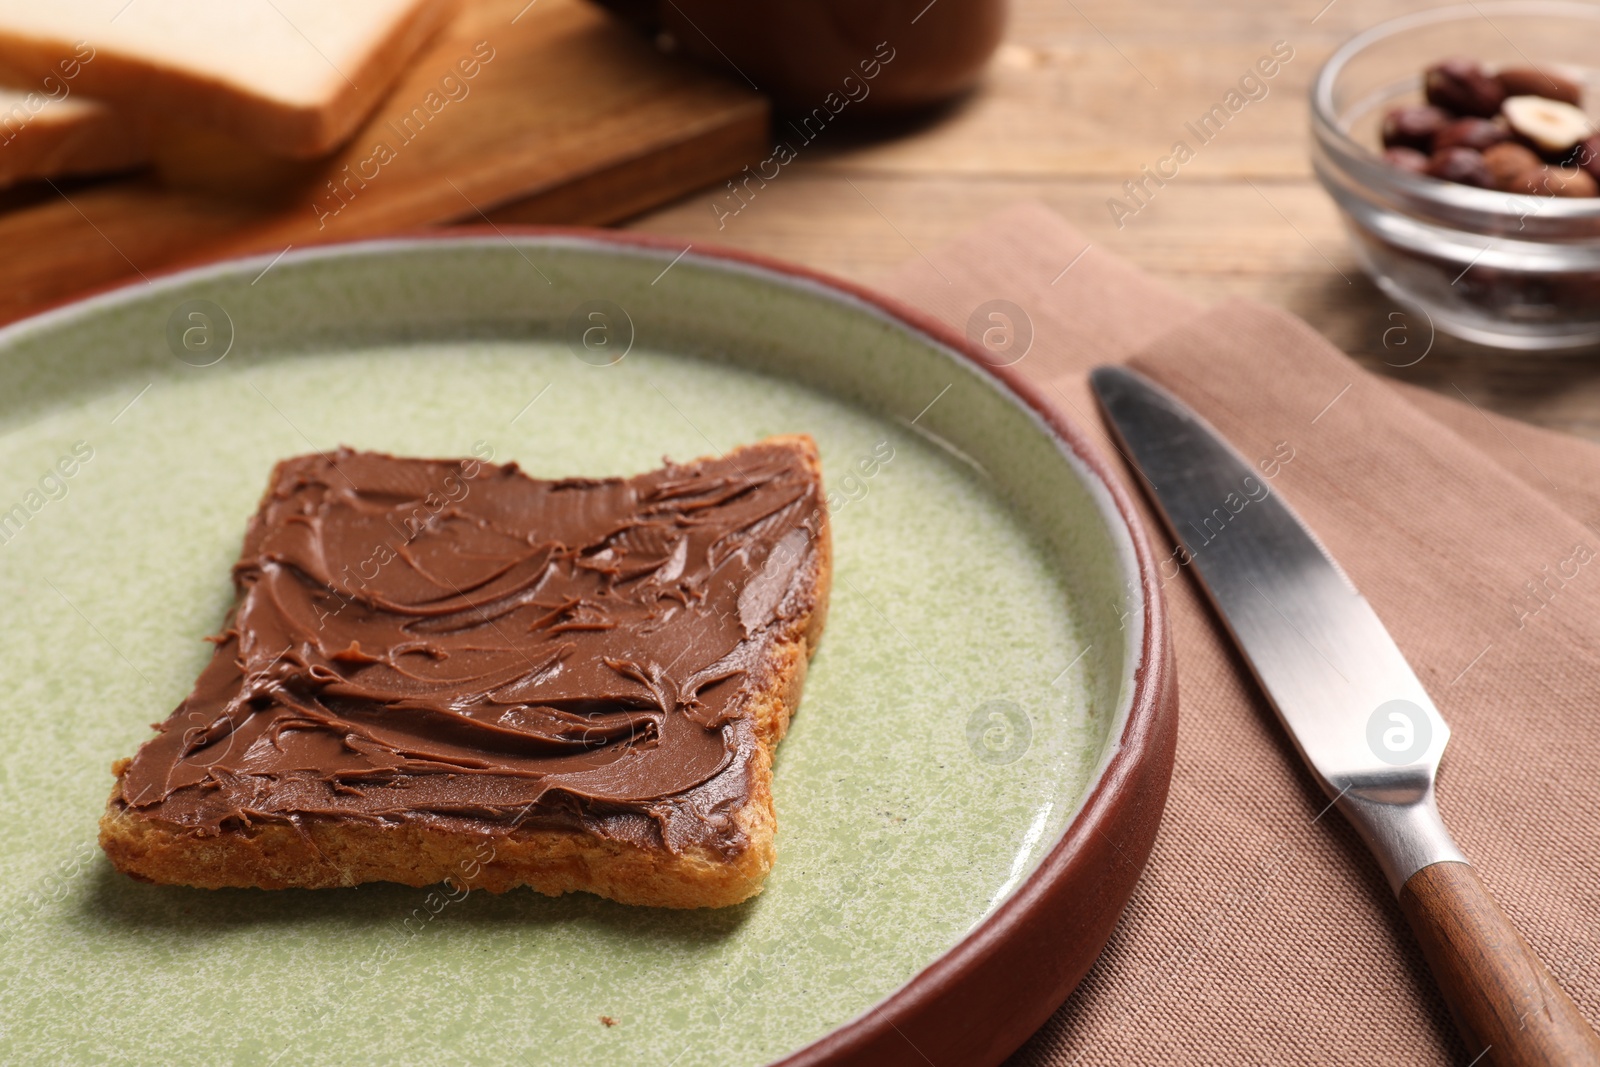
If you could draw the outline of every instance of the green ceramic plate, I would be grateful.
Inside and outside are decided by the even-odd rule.
[[[819,282],[745,263],[579,236],[383,241],[206,269],[103,295],[0,331],[0,776],[0,856],[5,924],[0,962],[0,1060],[9,1063],[481,1063],[755,1065],[785,1057],[863,1015],[950,951],[1014,894],[1069,826],[1114,750],[1133,698],[1144,630],[1133,543],[1100,481],[994,379],[889,314]],[[273,461],[339,445],[448,457],[485,449],[540,476],[625,474],[797,430],[818,439],[833,510],[836,568],[829,625],[776,769],[779,861],[762,895],[741,906],[698,914],[631,908],[586,895],[466,894],[383,885],[328,891],[204,891],[136,884],[112,871],[94,843],[115,757],[131,754],[190,688],[231,598],[229,567]]]

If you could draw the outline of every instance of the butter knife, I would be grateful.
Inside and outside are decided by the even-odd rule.
[[[1171,394],[1124,367],[1101,367],[1090,380],[1111,425],[1177,543],[1179,562],[1194,572],[1298,750],[1323,789],[1367,843],[1392,887],[1473,1056],[1500,1067],[1547,1065],[1600,1067],[1600,1039],[1493,899],[1447,831],[1436,808],[1433,783],[1450,730],[1378,616],[1310,530],[1271,487],[1270,482],[1199,416]]]

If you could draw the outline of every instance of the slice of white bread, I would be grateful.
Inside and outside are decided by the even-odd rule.
[[[72,89],[138,118],[193,124],[218,130],[275,154],[305,159],[327,153],[347,138],[376,105],[428,37],[453,13],[457,0],[0,0],[0,83],[32,86],[47,78],[62,79],[64,62],[70,64]]]
[[[50,95],[42,91],[0,89],[0,188],[35,179],[97,174],[127,169],[145,162],[149,154],[142,126],[98,103],[74,96]]]

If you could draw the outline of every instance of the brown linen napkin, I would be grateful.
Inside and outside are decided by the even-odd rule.
[[[1591,696],[1600,684],[1600,449],[1368,374],[1291,315],[1241,302],[1203,310],[1094,246],[1043,207],[1024,204],[896,274],[879,286],[963,329],[972,310],[989,299],[1010,299],[1030,316],[1034,344],[1018,365],[1111,452],[1084,376],[1097,363],[1125,361],[1177,392],[1251,458],[1293,451],[1274,484],[1322,537],[1384,620],[1454,730],[1439,780],[1439,806],[1459,843],[1510,916],[1593,1023],[1600,1019],[1600,719]],[[1181,719],[1176,767],[1163,824],[1148,867],[1107,949],[1077,992],[1011,1060],[1011,1064],[1462,1064],[1468,1060],[1390,890],[1349,825],[1326,804],[1186,573],[1166,582],[1177,652]],[[1135,488],[1158,554],[1173,546]]]

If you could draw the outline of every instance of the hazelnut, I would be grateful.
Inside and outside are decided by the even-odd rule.
[[[1513,191],[1524,174],[1539,172],[1544,165],[1537,155],[1523,145],[1512,142],[1505,142],[1492,146],[1483,152],[1484,161],[1494,180],[1494,187],[1504,191]]]
[[[1432,150],[1438,151],[1448,147],[1460,146],[1474,149],[1481,152],[1495,145],[1510,139],[1510,130],[1504,119],[1497,116],[1493,119],[1470,117],[1458,119],[1444,126],[1435,137]]]
[[[1561,176],[1561,184],[1555,195],[1563,197],[1588,198],[1600,196],[1600,182],[1584,170],[1573,168],[1562,168],[1554,172]]]
[[[1585,171],[1595,178],[1600,179],[1600,134],[1597,134],[1580,143],[1572,154],[1572,163]]]
[[[1444,61],[1428,69],[1424,75],[1424,89],[1428,103],[1458,114],[1488,118],[1496,115],[1506,95],[1497,79],[1491,75],[1477,62],[1471,59],[1457,58]]]
[[[1553,168],[1551,187],[1555,196],[1567,198],[1589,198],[1600,196],[1600,182],[1583,170],[1571,167]]]
[[[1384,150],[1383,157],[1385,163],[1396,169],[1416,174],[1425,174],[1428,166],[1428,156],[1416,149],[1403,146],[1397,146]]]
[[[1600,183],[1584,171],[1573,168],[1547,168],[1536,171],[1525,172],[1507,191],[1528,195],[1549,196],[1564,198],[1582,198],[1600,195]]]
[[[1583,89],[1579,83],[1552,71],[1529,67],[1502,69],[1496,76],[1506,97],[1535,96],[1581,106]]]
[[[1434,137],[1452,120],[1449,115],[1438,108],[1427,105],[1411,105],[1396,108],[1387,113],[1382,124],[1382,141],[1385,148],[1404,147],[1427,153],[1432,151]]]
[[[1493,188],[1494,180],[1480,152],[1464,147],[1450,147],[1437,152],[1429,159],[1426,172],[1430,176],[1457,183],[1484,188]]]
[[[1571,152],[1579,143],[1596,134],[1596,129],[1586,114],[1571,104],[1535,96],[1510,97],[1504,102],[1503,113],[1513,132],[1522,140],[1547,158],[1558,159]]]

